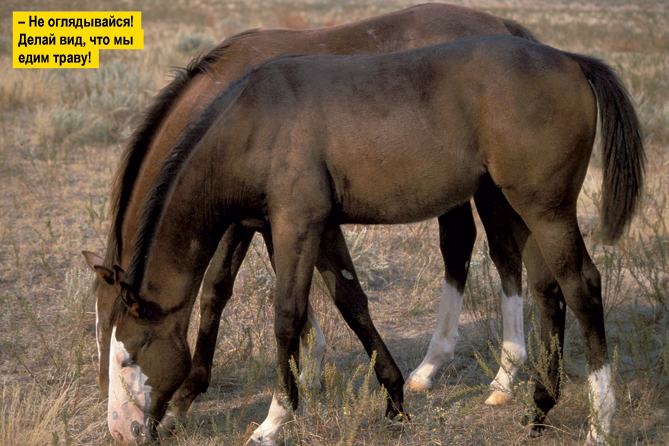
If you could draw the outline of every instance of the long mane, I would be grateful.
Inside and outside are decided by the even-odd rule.
[[[248,30],[230,37],[204,56],[194,58],[185,69],[177,69],[173,81],[161,90],[145,113],[141,123],[133,133],[125,149],[113,179],[110,196],[110,211],[111,225],[108,237],[105,259],[105,265],[111,268],[115,264],[119,264],[122,247],[122,227],[128,203],[143,160],[154,137],[164,118],[192,80],[196,75],[209,73],[212,65],[220,59],[229,49],[233,44],[250,35],[259,33],[259,30]]]
[[[232,83],[211,102],[200,115],[187,126],[178,142],[162,165],[155,182],[147,198],[140,222],[136,245],[131,262],[124,280],[128,284],[138,290],[141,285],[147,260],[157,227],[162,216],[172,189],[187,162],[199,143],[219,117],[235,100],[241,93],[252,75],[258,69],[253,67],[246,74]],[[115,324],[121,316],[128,312],[119,295],[110,316],[110,323]],[[160,312],[158,307],[154,312]]]

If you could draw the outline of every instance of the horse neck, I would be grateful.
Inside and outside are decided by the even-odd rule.
[[[206,181],[200,181],[197,174],[193,175],[189,171],[184,181],[178,181],[168,199],[156,228],[149,254],[146,260],[143,277],[141,281],[140,294],[148,299],[157,303],[165,310],[190,304],[196,297],[203,275],[224,231],[224,226],[214,215],[218,205],[215,195],[207,192]]]

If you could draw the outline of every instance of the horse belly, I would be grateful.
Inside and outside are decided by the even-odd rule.
[[[341,210],[341,221],[346,223],[381,224],[408,223],[420,221],[441,215],[468,200],[478,188],[485,170],[483,166],[476,163],[466,161],[461,157],[450,158],[442,153],[438,157],[424,156],[431,153],[422,153],[417,154],[413,150],[410,159],[403,157],[381,161],[361,162],[346,172],[339,171],[339,175],[333,175],[336,196]]]

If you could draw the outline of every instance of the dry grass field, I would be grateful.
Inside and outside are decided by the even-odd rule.
[[[171,66],[185,66],[191,58],[232,34],[250,28],[305,28],[339,24],[410,6],[408,0],[259,0],[247,1],[153,0],[55,1],[2,0],[0,8],[0,445],[112,445],[106,426],[106,403],[99,398],[94,330],[94,303],[88,291],[93,276],[85,267],[80,249],[103,253],[108,229],[107,204],[110,181],[125,141],[154,94],[170,80]],[[615,391],[618,404],[611,437],[611,444],[669,445],[669,5],[663,0],[466,0],[457,2],[519,21],[549,45],[602,58],[617,70],[633,97],[644,128],[648,162],[645,200],[629,232],[614,248],[598,244],[599,160],[596,149],[580,202],[580,224],[590,251],[602,275],[609,345],[615,361]],[[536,328],[537,310],[531,296],[525,295],[525,328],[531,355],[516,384],[514,401],[503,407],[483,406],[490,369],[497,372],[500,285],[483,236],[479,235],[470,273],[455,360],[442,369],[433,392],[406,395],[406,406],[412,418],[401,431],[390,429],[383,419],[383,396],[360,344],[333,307],[319,278],[313,284],[312,299],[328,341],[323,391],[305,390],[295,422],[285,428],[280,445],[579,445],[586,436],[589,409],[583,351],[578,326],[569,313],[565,343],[563,399],[549,415],[550,427],[542,437],[530,439],[520,421],[530,405],[531,387],[542,371]],[[210,391],[198,398],[188,420],[160,445],[240,445],[267,413],[276,371],[272,300],[274,278],[261,239],[256,239],[239,275],[233,298],[224,312]],[[351,252],[371,302],[372,316],[405,376],[423,359],[435,323],[443,273],[435,220],[413,225],[345,228]],[[11,19],[13,10],[86,10],[93,4],[100,10],[142,10],[145,39],[144,50],[102,51],[99,70],[14,70],[11,65]]]

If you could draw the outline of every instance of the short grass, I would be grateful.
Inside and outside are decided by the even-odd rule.
[[[46,445],[113,444],[106,428],[106,406],[98,395],[93,303],[87,291],[91,280],[79,253],[82,248],[103,252],[108,227],[107,202],[109,184],[125,139],[155,92],[169,81],[170,66],[185,66],[190,58],[231,34],[249,28],[287,27],[296,29],[340,24],[408,6],[408,1],[384,2],[376,0],[319,2],[266,0],[221,2],[169,1],[162,4],[135,1],[107,0],[94,3],[99,10],[143,10],[146,45],[143,51],[104,51],[99,70],[15,70],[11,68],[11,13],[12,9],[73,10],[91,9],[91,2],[46,0],[30,2],[8,0],[0,6],[0,336],[0,445]],[[611,440],[615,444],[666,444],[669,433],[669,206],[669,82],[669,8],[650,0],[581,2],[547,0],[539,7],[528,1],[478,0],[463,3],[522,22],[547,44],[600,57],[617,69],[634,98],[644,127],[648,157],[648,184],[641,211],[627,236],[614,248],[597,244],[599,178],[596,153],[581,197],[580,222],[588,246],[602,274],[609,344],[616,357],[615,389],[618,403]],[[588,409],[583,353],[578,326],[570,315],[565,342],[563,400],[549,415],[551,427],[543,437],[529,440],[520,420],[530,407],[529,392],[542,367],[529,365],[521,372],[514,402],[504,407],[483,406],[489,369],[497,371],[500,284],[481,235],[474,252],[455,360],[441,370],[434,392],[406,395],[411,420],[400,430],[383,420],[383,392],[369,372],[369,360],[329,300],[320,279],[315,279],[311,297],[329,343],[322,391],[304,390],[296,421],[286,428],[280,444],[309,445],[579,444],[586,436]],[[242,444],[267,412],[276,370],[271,301],[274,279],[261,240],[255,240],[237,281],[234,296],[225,311],[218,342],[211,388],[197,400],[188,421],[160,443],[170,445]],[[355,225],[345,228],[348,243],[371,304],[373,318],[405,375],[420,362],[427,348],[437,312],[443,266],[439,255],[435,221],[411,225],[369,228]],[[542,358],[536,340],[536,305],[526,296],[526,332],[535,358]]]

